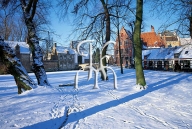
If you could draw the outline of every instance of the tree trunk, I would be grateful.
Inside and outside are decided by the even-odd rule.
[[[32,79],[29,77],[27,72],[23,66],[20,61],[16,56],[16,55],[9,45],[8,44],[4,42],[4,40],[0,38],[0,57],[3,63],[6,67],[7,68],[9,73],[14,76],[15,81],[18,88],[18,94],[21,94],[23,91],[30,90],[36,86]]]
[[[136,77],[136,84],[144,86],[146,85],[146,83],[143,70],[142,63],[142,44],[140,39],[141,31],[142,18],[143,8],[143,0],[137,0],[136,16],[136,19],[134,33],[133,37],[135,48],[134,46],[135,54],[135,61]]]
[[[39,45],[39,41],[37,35],[35,34],[35,30],[34,23],[27,18],[25,16],[25,21],[27,26],[28,32],[28,38],[27,43],[29,44],[32,54],[33,62],[32,66],[32,70],[35,74],[38,82],[38,85],[44,86],[48,86],[50,85],[47,79],[47,77],[43,64],[43,56],[42,51]]]
[[[48,83],[47,77],[43,64],[43,56],[42,51],[39,45],[39,40],[36,34],[35,25],[33,21],[33,19],[35,12],[37,1],[38,0],[34,1],[33,6],[32,14],[30,15],[29,5],[26,5],[25,1],[21,1],[23,12],[23,14],[26,26],[27,26],[28,34],[27,43],[29,44],[32,54],[33,62],[32,67],[32,71],[34,72],[38,82],[38,85],[45,86],[50,86],[49,81]]]
[[[104,0],[100,0],[103,6],[105,14],[106,24],[106,36],[105,40],[106,42],[105,43],[109,41],[110,41],[110,15],[108,10],[107,5]],[[104,70],[106,74],[106,79],[103,73],[101,71],[101,79],[104,80],[108,80],[107,71],[107,69]],[[102,53],[102,57],[106,55],[107,50],[108,46],[107,46],[103,49]],[[103,66],[106,66],[106,59],[103,59],[102,62]]]
[[[119,30],[120,32],[119,27],[120,23],[119,22],[119,16],[117,11],[116,10],[117,18],[117,23],[118,21],[117,26],[117,33],[118,37],[119,49],[119,56],[120,60],[118,61],[120,61],[121,73],[122,75],[123,73],[123,68],[122,63],[123,65],[121,54],[122,54],[121,51],[121,44],[120,35]]]
[[[191,11],[190,23],[190,29],[189,27],[190,31],[190,36],[192,40],[192,13]],[[191,10],[192,12],[192,9]]]

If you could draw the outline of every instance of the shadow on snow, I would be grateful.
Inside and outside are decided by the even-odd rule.
[[[171,76],[170,78],[162,80],[152,84],[148,85],[148,88],[139,92],[126,96],[117,100],[113,100],[99,105],[97,105],[88,109],[86,109],[80,112],[71,113],[68,117],[68,119],[69,120],[65,121],[65,125],[66,125],[72,122],[79,121],[79,120],[92,115],[99,112],[119,105],[141,97],[149,93],[160,89],[165,87],[169,87],[175,84],[176,84],[183,79],[187,78],[187,77],[191,75],[187,74],[177,74],[179,75]],[[24,129],[28,129],[44,127],[45,124],[55,123],[59,124],[57,120],[60,119],[65,119],[63,118],[58,118],[56,119],[52,119],[44,122],[38,123],[37,124],[22,128]],[[63,125],[62,121],[59,126],[60,128],[62,124]],[[66,117],[65,118],[66,120]]]

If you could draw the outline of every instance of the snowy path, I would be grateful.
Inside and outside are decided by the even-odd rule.
[[[73,83],[75,71],[48,73],[49,80],[53,87],[52,88],[46,87],[41,87],[25,93],[21,95],[17,95],[17,90],[13,78],[9,75],[0,75],[0,129],[17,129],[21,128],[28,129],[56,129],[60,128],[65,129],[84,129],[107,128],[111,129],[115,128],[124,129],[152,129],[156,128],[163,129],[161,128],[172,129],[192,129],[192,73],[186,73],[163,72],[155,71],[145,71],[145,75],[148,86],[147,90],[142,91],[135,88],[135,72],[131,69],[125,69],[125,74],[121,75],[119,70],[116,69],[116,73],[118,77],[118,90],[113,90],[113,81],[112,74],[109,75],[110,80],[106,82],[99,81],[98,84],[101,89],[92,89],[94,85],[94,78],[87,82],[87,72],[81,72],[79,79],[79,88],[77,91],[70,86],[64,87],[60,87],[57,85],[64,83]],[[29,75],[34,78],[33,74]]]

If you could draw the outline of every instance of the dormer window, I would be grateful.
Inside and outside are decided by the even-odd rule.
[[[185,51],[185,54],[188,54],[188,51]]]

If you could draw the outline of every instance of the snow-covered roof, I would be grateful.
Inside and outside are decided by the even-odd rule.
[[[153,49],[143,50],[142,53],[142,59],[144,59],[144,56],[147,56],[147,59],[150,60],[161,59],[159,60],[168,59],[174,59],[174,54],[179,53],[179,58],[181,59],[188,58],[192,58],[192,45],[186,45],[184,46],[176,47],[160,48]]]
[[[192,39],[190,38],[180,38],[180,41],[181,45],[192,44]]]
[[[183,46],[183,49],[180,55],[180,58],[192,58],[192,45],[185,45],[187,46]]]
[[[20,46],[20,53],[22,53],[29,54],[30,52],[29,45],[25,42],[9,41],[5,41],[5,43],[8,43],[10,47],[11,47],[14,51],[17,44]]]
[[[67,54],[69,51],[69,54],[76,54],[76,51],[68,47],[58,46],[56,47],[57,53],[62,53]]]

